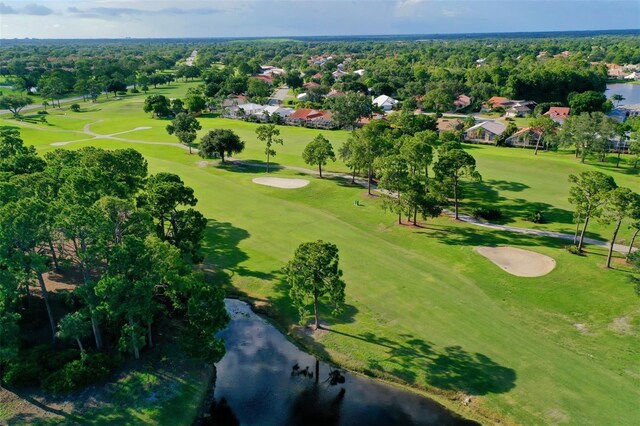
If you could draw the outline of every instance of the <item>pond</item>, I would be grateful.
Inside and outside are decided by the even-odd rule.
[[[619,103],[621,105],[640,104],[640,84],[624,83],[614,83],[612,84],[608,84],[606,89],[605,94],[608,98],[615,94],[621,94],[625,99]],[[614,106],[616,103],[614,101]]]
[[[232,319],[227,329],[219,334],[225,339],[227,351],[222,360],[218,363],[213,405],[211,409],[217,424],[268,425],[450,425],[476,425],[476,423],[462,418],[435,402],[408,391],[337,369],[300,350],[273,326],[253,312],[247,303],[227,298],[226,305]]]

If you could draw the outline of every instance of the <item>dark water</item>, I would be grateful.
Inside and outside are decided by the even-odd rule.
[[[619,103],[622,105],[640,104],[640,84],[622,83],[615,83],[611,84],[608,84],[605,94],[609,99],[613,94],[618,94],[622,95],[625,99]],[[616,103],[614,101],[614,106]]]
[[[462,419],[431,400],[416,395],[385,384],[339,371],[303,352],[290,342],[275,328],[255,314],[244,302],[228,299],[226,303],[232,319],[228,328],[219,334],[226,340],[227,353],[217,365],[217,376],[213,412],[218,424],[271,425],[469,425],[476,423]]]

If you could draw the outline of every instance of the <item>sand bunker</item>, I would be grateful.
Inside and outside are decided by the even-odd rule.
[[[264,177],[251,179],[253,180],[251,181],[257,184],[280,188],[289,189],[293,189],[305,187],[309,184],[309,181],[305,179],[285,178]]]
[[[554,259],[548,256],[527,250],[511,247],[476,247],[474,251],[485,257],[510,274],[522,277],[537,277],[545,275],[552,271],[555,267],[556,263]]]

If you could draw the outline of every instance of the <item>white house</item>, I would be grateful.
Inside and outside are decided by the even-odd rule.
[[[377,106],[382,108],[385,111],[391,111],[398,103],[398,101],[386,95],[381,95],[374,99],[373,99],[372,103]]]
[[[640,80],[640,72],[634,72],[630,74],[625,76],[624,79],[629,80]]]
[[[362,77],[365,73],[365,70],[364,69],[360,69],[355,71],[352,73],[358,75]]]
[[[286,117],[290,115],[294,112],[294,109],[285,107],[275,106],[268,106],[264,108],[263,113],[267,113],[270,115],[277,114],[282,117]]]
[[[308,98],[308,94],[306,93],[301,93],[296,96],[297,100],[304,101],[306,101]]]

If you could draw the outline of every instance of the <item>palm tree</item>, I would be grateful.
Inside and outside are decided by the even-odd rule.
[[[622,95],[618,94],[615,94],[611,96],[612,101],[613,100],[616,101],[616,107],[620,105],[618,104],[625,99]]]

